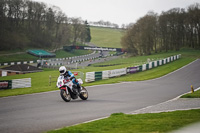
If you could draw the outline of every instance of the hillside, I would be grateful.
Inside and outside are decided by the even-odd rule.
[[[105,28],[97,27],[90,27],[91,31],[91,34],[92,38],[91,43],[92,43],[98,46],[103,47],[112,47],[121,48],[120,41],[123,34],[123,31],[118,29]],[[6,62],[10,62],[14,61],[14,62],[18,61],[22,61],[26,60],[27,61],[31,60],[35,60],[39,58],[26,54],[28,53],[24,53],[16,55],[8,55],[4,56],[4,54],[8,54],[16,52],[20,52],[17,50],[16,51],[10,50],[12,51],[1,51],[0,54],[1,60],[0,58],[0,63]],[[77,51],[73,53],[68,53],[64,51],[57,51],[56,53],[56,57],[59,58],[61,58],[71,56],[75,56],[79,55],[88,54],[89,51]],[[23,51],[19,51],[21,52]]]
[[[109,47],[120,48],[122,47],[120,43],[121,39],[121,38],[123,35],[123,31],[119,29],[104,28],[100,27],[90,27],[91,33],[91,38],[92,36],[91,43],[92,43],[98,46],[103,47]]]

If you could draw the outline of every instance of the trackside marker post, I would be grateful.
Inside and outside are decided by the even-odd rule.
[[[191,87],[191,92],[194,93],[194,90],[192,84]]]

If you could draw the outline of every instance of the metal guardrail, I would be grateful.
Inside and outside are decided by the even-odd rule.
[[[3,89],[11,89],[20,88],[24,88],[31,87],[31,78],[25,78],[21,79],[17,79],[9,80],[4,80],[0,81],[0,90]]]
[[[129,75],[129,73],[133,74],[134,73],[148,70],[156,67],[159,66],[166,64],[167,64],[180,58],[181,58],[181,54],[173,56],[171,56],[160,60],[152,61],[148,60],[147,62],[149,62],[138,66],[122,68],[123,69],[107,70],[101,72],[97,71],[99,72],[87,72],[86,75],[85,82],[93,82],[98,80],[111,78],[113,77],[117,77],[122,75],[126,75],[128,73]]]

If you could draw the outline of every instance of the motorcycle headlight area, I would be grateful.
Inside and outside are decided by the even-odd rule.
[[[58,86],[62,86],[62,81],[60,81],[59,83],[58,81]]]

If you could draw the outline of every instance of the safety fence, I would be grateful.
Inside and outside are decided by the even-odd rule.
[[[18,62],[12,62],[4,63],[0,63],[0,66],[15,65],[26,64],[30,64],[38,62],[36,61],[22,61]]]
[[[95,59],[99,57],[97,56],[95,57],[91,57],[83,59],[71,60],[72,61],[62,62],[55,62],[53,63],[49,61],[49,64],[48,62],[46,66],[44,65],[43,67],[47,67],[51,68],[51,66],[56,66],[69,65],[70,64],[82,62]],[[60,61],[61,61],[61,60],[60,59]]]
[[[85,82],[92,82],[104,79],[108,79],[114,77],[116,77],[128,74],[132,74],[134,73],[143,71],[151,69],[162,65],[167,64],[180,58],[181,58],[181,54],[173,56],[171,56],[160,60],[149,62],[149,63],[137,66],[124,68],[120,69],[110,70],[94,72],[87,72],[86,75]]]
[[[47,60],[42,59],[38,60],[30,61],[24,61],[12,62],[8,62],[0,63],[0,66],[15,65],[26,64],[41,63],[41,65],[54,66],[60,66],[66,64],[64,65],[69,64],[70,64],[74,63],[88,60],[93,59],[91,58],[87,58],[87,56],[89,56],[93,54],[95,54],[95,50],[93,53],[85,55],[71,57],[61,58],[55,58]],[[71,60],[65,63],[50,63],[53,61],[64,61],[67,60]],[[81,57],[85,59],[83,59],[77,60],[79,59],[76,59]],[[95,58],[97,58],[96,56]]]
[[[89,54],[89,55],[78,56],[65,58],[60,58],[48,60],[47,59],[46,63],[44,63],[43,67],[50,68],[54,68],[54,66],[70,65],[71,64],[83,62],[93,60],[99,58],[99,55],[97,55],[93,57],[86,57],[92,54]],[[112,54],[110,54],[104,57],[113,56],[113,54]],[[93,54],[95,53],[91,53]]]
[[[31,87],[31,78],[25,78],[23,79],[18,79],[8,80],[4,80],[0,81],[0,89],[11,89],[20,88],[24,88]]]

